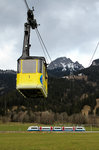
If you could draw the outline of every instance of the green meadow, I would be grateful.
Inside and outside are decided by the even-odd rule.
[[[99,150],[99,133],[85,133],[87,132],[81,133],[64,133],[48,132],[50,133],[44,132],[30,132],[16,133],[6,132],[2,133],[2,132],[0,134],[0,150]],[[27,131],[27,128],[32,125],[36,125],[40,126],[40,125],[36,124],[32,124],[24,123],[26,124],[18,123],[5,123],[7,124],[0,123],[0,131],[21,131]],[[86,130],[89,131],[93,130],[95,131],[99,131],[99,128],[95,127],[93,127],[93,128],[89,126],[90,127],[86,127]],[[41,126],[45,126],[46,125],[42,125]],[[57,123],[56,126],[58,126]]]
[[[28,127],[33,125],[34,126],[37,124],[32,124],[26,123],[22,124],[24,123],[14,123],[8,122],[10,123],[7,123],[3,124],[5,123],[0,123],[0,131],[27,131],[27,129]]]
[[[0,133],[0,150],[99,150],[99,133],[42,133],[44,132],[37,133],[33,133],[29,132],[31,133]]]

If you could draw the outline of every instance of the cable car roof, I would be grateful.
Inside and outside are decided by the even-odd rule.
[[[44,57],[38,56],[28,56],[24,57],[22,56],[17,60],[19,61],[21,59],[25,60],[28,59],[38,59],[44,61],[46,64],[46,61]]]

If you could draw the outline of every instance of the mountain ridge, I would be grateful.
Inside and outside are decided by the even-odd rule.
[[[84,68],[81,64],[80,65],[78,61],[74,62],[69,58],[64,57],[61,57],[57,58],[49,64],[48,69],[49,70],[53,70],[59,68],[63,69],[62,70],[62,71],[66,71],[68,69],[72,69],[74,71],[84,69]]]
[[[6,73],[11,74],[16,74],[16,71],[8,69],[6,70],[0,69],[0,74],[8,74]]]
[[[84,68],[78,61],[74,62],[69,58],[64,57],[60,57],[56,59],[49,64],[48,69],[48,74],[51,76],[62,77],[67,75],[74,74],[74,72],[84,69]]]

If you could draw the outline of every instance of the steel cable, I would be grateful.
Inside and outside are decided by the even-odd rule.
[[[89,67],[91,65],[93,58],[98,48],[99,44],[99,42],[98,42],[95,49],[93,54],[89,63]]]
[[[24,0],[25,4],[27,8],[28,11],[29,9],[29,7],[26,0]]]
[[[37,27],[35,30],[39,41],[41,46],[43,50],[43,52],[48,63],[47,55],[46,54],[43,46],[41,40],[37,31]]]

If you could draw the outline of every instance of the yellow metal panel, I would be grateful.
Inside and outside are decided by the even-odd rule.
[[[35,84],[41,84],[40,80],[40,76],[43,74],[39,73],[27,73],[21,74],[23,73],[18,73],[17,76],[17,86],[18,84],[29,85],[35,85],[33,84],[37,85]]]

